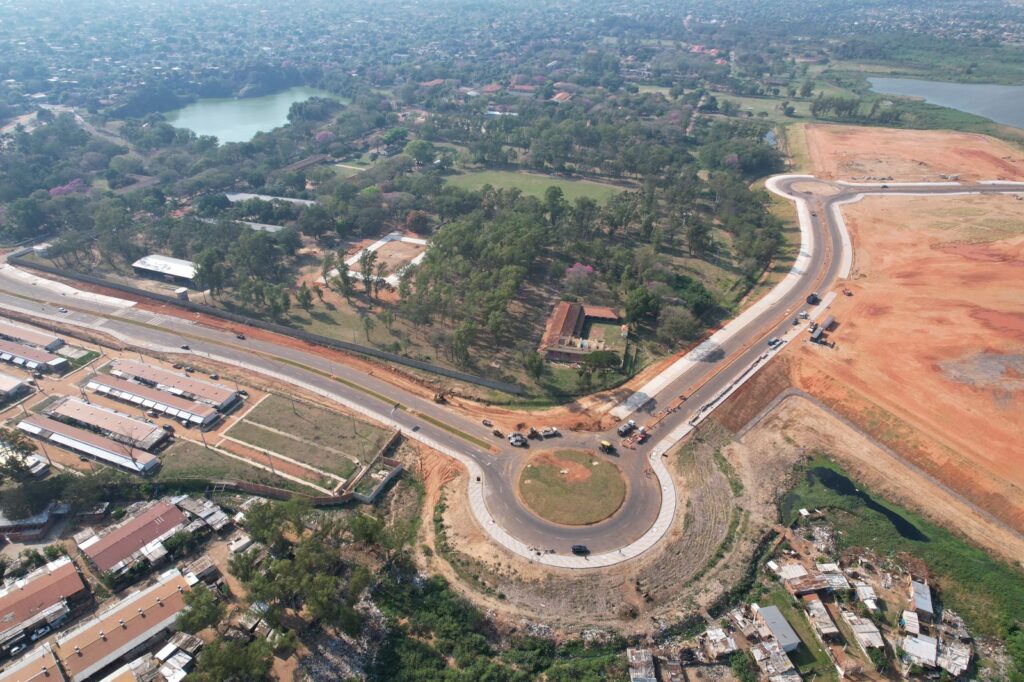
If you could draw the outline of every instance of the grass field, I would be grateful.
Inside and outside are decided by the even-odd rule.
[[[598,522],[610,516],[621,506],[626,490],[625,482],[616,465],[585,452],[566,450],[552,452],[541,452],[532,457],[521,474],[519,488],[523,500],[534,513],[552,522],[570,525],[584,525]]]
[[[1020,619],[1020,605],[1024,603],[1024,571],[996,560],[945,529],[872,494],[854,481],[855,486],[870,497],[871,503],[859,496],[842,494],[824,484],[818,475],[808,475],[783,502],[783,522],[788,523],[795,519],[799,508],[822,509],[838,531],[837,537],[841,549],[858,546],[870,548],[881,554],[907,552],[925,561],[933,574],[937,600],[961,614],[972,631],[991,636],[1005,636],[1010,625]],[[822,457],[811,463],[813,473],[818,467],[846,476],[832,461]],[[904,524],[909,524],[918,532],[908,533]]]
[[[389,431],[348,415],[318,407],[299,401],[292,401],[281,396],[271,395],[244,416],[245,420],[298,436],[305,441],[326,445],[334,449],[349,452],[354,456],[361,456],[360,440],[368,453],[376,452],[390,435]]]
[[[525,194],[541,198],[549,186],[560,187],[569,203],[580,197],[588,197],[600,203],[604,203],[625,188],[609,184],[579,179],[569,179],[532,173],[515,171],[475,171],[447,177],[448,184],[470,190],[477,190],[488,184],[494,187],[507,189],[518,188]]]
[[[210,480],[234,480],[315,494],[314,490],[275,475],[270,472],[254,467],[207,449],[201,445],[190,441],[180,440],[164,452],[161,458],[161,467],[154,480],[156,484],[186,478],[198,478]]]
[[[347,479],[358,467],[357,463],[335,448],[329,450],[293,437],[271,431],[257,424],[244,421],[239,421],[225,435],[240,441],[290,458]]]

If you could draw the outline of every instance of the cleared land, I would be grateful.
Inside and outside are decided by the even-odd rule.
[[[619,470],[614,464],[597,458],[586,452],[562,450],[554,452],[542,452],[531,457],[521,473],[519,488],[520,494],[528,507],[541,517],[554,522],[569,525],[585,525],[595,523],[609,517],[621,506],[626,490],[625,482]]]
[[[927,471],[1020,530],[1024,528],[1024,469],[1021,465],[1020,433],[1024,433],[1024,412],[1019,408],[1024,394],[1024,296],[1024,203],[1013,197],[873,197],[843,209],[855,246],[855,267],[850,286],[855,296],[838,298],[831,311],[840,323],[830,337],[839,345],[835,350],[804,343],[796,349],[796,383],[807,391],[858,416],[857,421]],[[861,403],[847,398],[851,391],[860,395]]]
[[[867,177],[891,177],[896,181],[941,181],[943,175],[957,175],[962,181],[981,180],[1024,180],[1024,153],[1012,146],[997,139],[978,134],[943,131],[904,130],[867,127],[808,124],[805,129],[814,174],[823,179],[862,180]]]
[[[476,171],[448,177],[447,182],[454,186],[470,190],[477,190],[488,184],[494,187],[508,189],[519,188],[524,194],[542,198],[548,187],[553,186],[561,188],[567,200],[571,202],[580,197],[589,197],[599,203],[603,203],[625,188],[609,184],[580,179],[568,179],[534,173],[509,171]]]

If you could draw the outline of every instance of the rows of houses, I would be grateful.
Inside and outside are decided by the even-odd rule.
[[[211,500],[183,496],[139,503],[128,508],[125,519],[111,526],[85,530],[74,537],[78,550],[77,558],[64,556],[7,583],[0,590],[0,682],[26,682],[34,680],[129,682],[184,679],[203,643],[195,638],[178,632],[162,645],[176,628],[176,620],[186,607],[184,595],[198,583],[218,580],[221,573],[206,554],[176,569],[164,566],[168,553],[163,543],[178,532],[213,534],[228,527],[233,520]],[[153,566],[162,571],[147,585],[91,614],[95,601],[84,568],[108,583],[120,576],[136,580]]]

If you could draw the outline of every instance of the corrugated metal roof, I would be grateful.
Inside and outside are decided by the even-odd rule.
[[[791,626],[777,607],[773,606],[761,607],[759,612],[761,617],[772,634],[784,650],[789,650],[798,646],[801,641]]]
[[[151,254],[133,262],[133,268],[138,268],[156,273],[190,280],[194,278],[196,273],[196,266],[192,261],[156,254]]]

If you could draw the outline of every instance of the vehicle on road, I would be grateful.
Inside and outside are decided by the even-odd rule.
[[[482,424],[486,427],[493,427],[493,423],[491,420],[487,419],[482,419]]]
[[[811,213],[812,217],[817,217],[817,212],[813,212]]]
[[[190,350],[190,348],[189,344],[181,344],[180,347],[180,349],[185,350]]]
[[[604,453],[609,454],[614,453],[615,447],[612,443],[606,440],[602,440],[599,444],[599,450]]]
[[[61,313],[65,314],[69,313],[69,310],[67,308],[63,307],[59,307],[58,310]]]
[[[525,447],[529,444],[526,438],[521,432],[514,432],[508,435],[508,439],[509,443],[514,447]]]
[[[244,334],[240,333],[236,333],[235,335],[236,339],[243,340],[247,339],[246,338],[246,336]]]
[[[527,434],[527,438],[537,440],[542,439],[541,433],[534,427],[530,427]]]
[[[212,373],[209,375],[211,380],[218,380],[220,379],[220,375],[216,373]]]
[[[551,438],[556,437],[561,435],[558,429],[554,427],[543,427],[540,432],[543,438]]]
[[[589,549],[586,545],[579,544],[574,544],[571,548],[572,554],[580,556],[587,556],[591,553]]]
[[[492,431],[492,435],[496,436],[495,437],[501,438],[505,435],[499,429],[495,428]]]
[[[650,437],[650,433],[642,426],[641,429],[636,440],[637,444],[642,444],[646,442]]]
[[[881,187],[881,189],[887,189],[890,187],[886,184],[882,184]]]
[[[187,373],[191,373],[196,372],[194,368],[190,366],[185,366],[183,370]]]
[[[781,339],[777,337],[770,339],[767,343],[770,348],[775,348],[779,346],[783,343]]]
[[[183,365],[180,363],[175,363],[171,366],[175,369],[183,369]]]
[[[617,432],[620,437],[624,437],[630,434],[632,431],[636,429],[636,424],[634,420],[630,420],[624,424],[622,424],[617,428]]]
[[[806,311],[801,311],[798,316],[800,319],[804,319],[805,320],[809,318],[809,313]]]
[[[798,317],[794,317],[792,321],[792,325],[795,326],[799,325],[800,323],[800,318]]]

